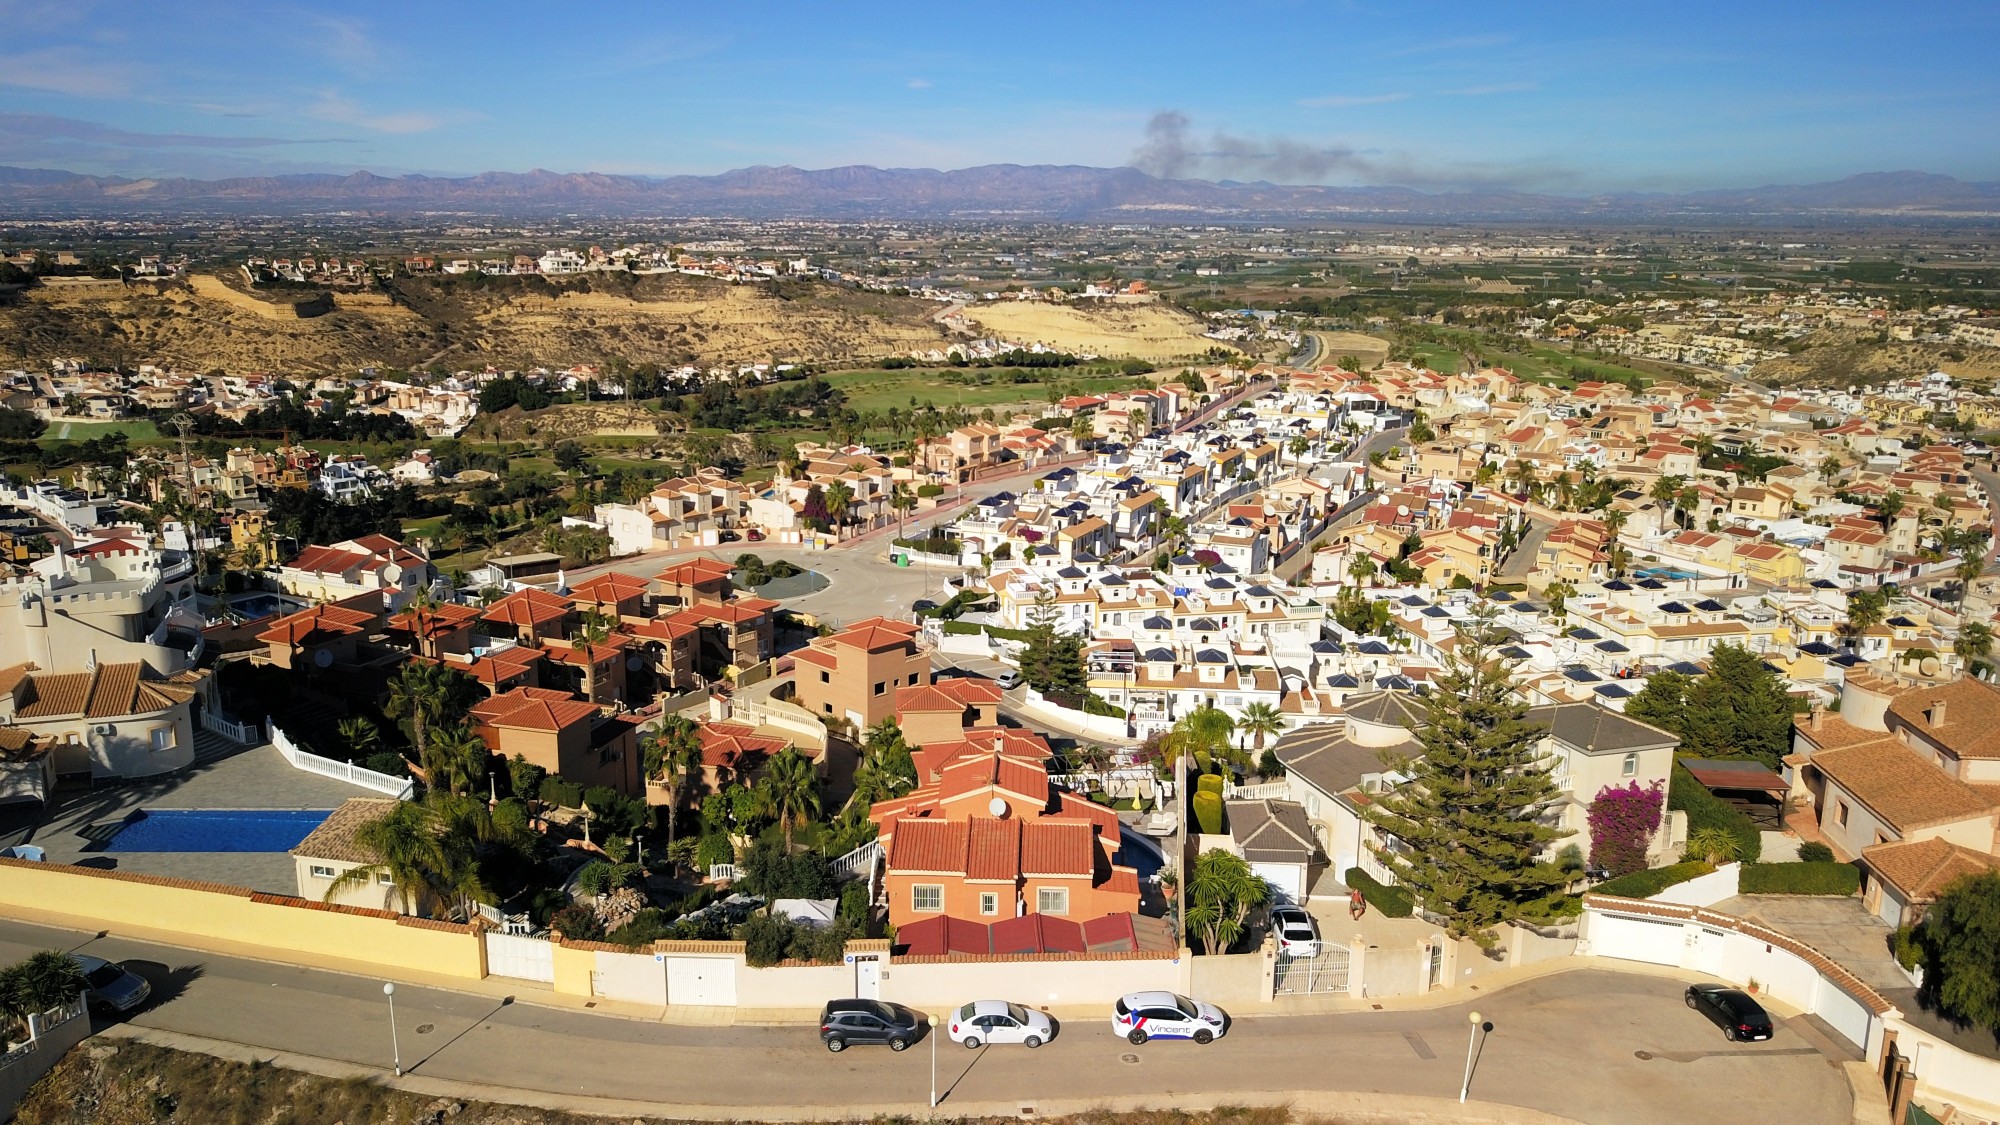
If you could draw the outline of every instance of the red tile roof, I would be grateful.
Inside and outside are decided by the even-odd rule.
[[[1099,853],[1094,827],[1089,822],[1041,819],[1025,823],[1022,830],[1020,868],[1023,875],[1053,875],[1091,877],[1096,872]]]
[[[788,745],[784,740],[758,736],[753,726],[735,723],[700,724],[697,732],[701,742],[704,765],[711,767],[737,767],[749,765],[780,752]]]
[[[699,557],[670,565],[656,575],[657,580],[673,584],[694,585],[729,576],[735,570],[734,566],[716,559]]]
[[[968,822],[926,818],[912,818],[897,821],[888,857],[888,869],[899,873],[924,872],[964,873],[966,844],[968,833]]]
[[[483,620],[517,626],[537,626],[560,619],[571,611],[572,607],[569,601],[556,595],[534,588],[527,588],[507,595],[494,602],[481,616]]]
[[[549,698],[550,692],[518,688],[485,701],[472,710],[490,726],[551,732],[564,730],[580,722],[589,722],[598,712],[596,705],[578,700]]]
[[[1012,819],[977,818],[968,822],[967,849],[963,862],[963,872],[969,880],[1014,880],[1021,871],[1022,822]]]
[[[618,572],[606,572],[570,587],[573,596],[594,601],[620,601],[644,595],[650,588],[650,583],[643,578]]]

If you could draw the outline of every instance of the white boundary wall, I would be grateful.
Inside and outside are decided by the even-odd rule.
[[[1706,974],[1740,986],[1756,980],[1761,991],[1805,1012],[1815,1014],[1865,1052],[1870,1064],[1879,1064],[1883,1030],[1889,1017],[1900,1015],[1888,1001],[1819,952],[1793,938],[1734,917],[1686,905],[1592,895],[1586,896],[1578,954],[1642,961]]]
[[[281,729],[272,722],[269,726],[272,743],[289,764],[298,769],[343,781],[402,800],[408,800],[414,791],[414,782],[407,778],[399,778],[369,770],[349,762],[340,762],[313,754],[299,746]]]

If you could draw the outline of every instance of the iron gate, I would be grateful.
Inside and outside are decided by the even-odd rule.
[[[1279,954],[1275,966],[1274,991],[1278,994],[1344,993],[1348,991],[1350,953],[1348,948],[1321,942],[1321,950],[1316,956],[1295,958]]]

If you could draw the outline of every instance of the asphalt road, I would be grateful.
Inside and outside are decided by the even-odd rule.
[[[825,1052],[811,1027],[690,1027],[619,1018],[400,984],[395,999],[404,1068],[417,1075],[490,1086],[503,1102],[507,1088],[698,1106],[809,1106],[836,1117],[847,1107],[922,1109],[929,1094],[931,1052],[925,1044],[899,1055],[879,1047]],[[1714,1120],[1830,1122],[1849,1118],[1847,1086],[1833,1063],[1786,1027],[1768,1044],[1736,1045],[1682,1004],[1677,981],[1587,969],[1544,977],[1473,1000],[1491,1029],[1478,1053],[1472,1097],[1532,1107],[1587,1122],[1656,1123]],[[1465,1065],[1470,1004],[1436,1010],[1238,1018],[1226,1037],[1207,1047],[1168,1041],[1134,1047],[1109,1032],[1108,1019],[1069,1020],[1052,1043],[1035,1052],[1014,1046],[973,1052],[942,1041],[937,1078],[951,1103],[1142,1095],[1225,1094],[1314,1089],[1453,1096]],[[388,1012],[377,980],[0,920],[0,964],[40,948],[77,948],[133,966],[155,982],[155,999],[129,1022],[144,1027],[387,1069],[390,1062]]]

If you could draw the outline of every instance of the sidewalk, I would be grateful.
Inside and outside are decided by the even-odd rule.
[[[1571,1119],[1521,1107],[1475,1101],[1462,1104],[1447,1098],[1354,1091],[1292,1090],[1203,1093],[1175,1092],[1156,1095],[1007,1101],[950,1101],[928,1111],[908,1103],[772,1105],[754,1107],[661,1102],[567,1094],[431,1078],[410,1072],[398,1077],[384,1069],[163,1030],[117,1025],[99,1034],[243,1063],[271,1066],[343,1081],[358,1080],[425,1097],[515,1105],[611,1118],[653,1117],[667,1120],[797,1122],[892,1119],[959,1120],[970,1118],[1018,1118],[1159,1110],[1210,1110],[1228,1106],[1284,1106],[1303,1116],[1330,1116],[1344,1122],[1407,1125],[1462,1123],[1466,1125],[1579,1125]]]

